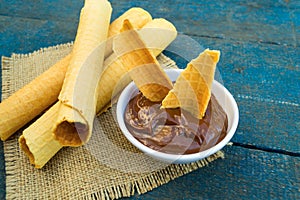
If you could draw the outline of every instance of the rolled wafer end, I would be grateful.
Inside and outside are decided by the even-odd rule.
[[[152,52],[154,56],[158,56],[176,37],[177,35],[177,31],[175,26],[170,22],[165,19],[161,18],[156,18],[146,24],[142,29],[138,30],[139,35],[144,42],[148,49]]]
[[[51,129],[53,125],[54,120],[57,115],[57,108],[58,104],[55,104],[43,115],[34,123],[23,131],[23,132],[19,139],[19,143],[21,150],[23,150],[25,154],[29,159],[30,163],[34,165],[37,168],[41,168],[59,151],[62,147],[54,138]]]
[[[34,163],[34,157],[26,143],[26,141],[23,135],[21,135],[19,139],[19,143],[21,150],[24,150],[22,151],[26,154],[29,159],[30,163],[34,165],[35,161]],[[35,166],[38,168],[40,167]]]
[[[208,49],[204,51],[206,52],[206,53],[210,55],[210,57],[213,61],[214,63],[218,63],[219,61],[220,55],[220,51],[218,50],[210,50]]]
[[[47,133],[47,131],[43,132],[39,132],[40,136],[38,139],[36,136],[36,132],[30,132],[32,131],[31,127],[23,132],[23,135],[20,136],[19,141],[19,145],[21,149],[29,159],[29,162],[36,168],[41,168],[59,151],[62,147],[56,140],[55,141],[51,135],[52,134]]]
[[[79,122],[73,122],[63,121],[58,125],[54,131],[55,137],[56,140],[59,141],[60,144],[64,146],[72,146],[74,147],[83,145],[88,139],[89,131],[87,125]]]
[[[134,7],[132,8],[131,8],[118,18],[118,19],[111,23],[110,27],[109,28],[109,33],[108,37],[111,37],[120,33],[120,29],[121,29],[123,25],[123,21],[126,19],[129,19],[136,28],[142,28],[144,25],[152,20],[152,17],[150,13],[143,9],[138,7]]]

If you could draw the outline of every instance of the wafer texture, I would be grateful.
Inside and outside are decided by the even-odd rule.
[[[65,74],[67,70],[67,66],[70,60],[70,54],[58,62],[49,69],[19,90],[3,101],[0,105],[0,137],[3,141],[7,139],[14,133],[22,127],[31,120],[41,113],[54,102],[56,101],[64,80]]]
[[[65,146],[80,146],[88,141],[92,133],[93,122],[96,111],[96,96],[97,98],[96,87],[101,73],[103,69],[103,65],[105,49],[105,42],[107,38],[109,25],[112,9],[111,4],[105,0],[90,0],[85,2],[85,4],[81,11],[79,23],[71,58],[62,88],[62,89],[58,98],[59,110],[57,119],[53,129],[55,139]]]
[[[118,35],[114,40],[113,47],[114,52],[118,55],[122,63],[126,68],[130,76],[135,83],[139,89],[149,100],[154,101],[161,101],[167,94],[172,87],[172,83],[165,73],[161,68],[158,63],[156,59],[148,49],[138,34],[133,28],[129,20],[125,20],[123,25],[122,34]]]
[[[30,163],[34,165],[37,168],[41,168],[63,147],[58,141],[54,139],[54,134],[49,134],[49,130],[52,130],[53,125],[57,117],[58,108],[59,104],[56,104],[50,108],[47,112],[34,123],[26,129],[23,132],[19,139],[20,147],[29,159]]]
[[[7,99],[0,103],[0,139],[4,141],[7,139],[27,123],[43,112],[47,108],[56,101],[61,89],[70,60],[71,53],[59,61],[38,77],[18,91],[12,95]],[[115,20],[110,24],[108,36],[112,36],[120,32],[124,19],[128,18],[132,21],[134,21],[133,26],[136,28],[140,28],[153,19],[148,12],[141,8],[131,8]],[[105,56],[109,56],[112,52],[111,46],[107,45],[105,53]]]
[[[219,61],[220,51],[206,49],[205,51],[200,54],[197,58],[192,60],[187,66],[185,70],[181,73],[177,79],[173,89],[167,95],[162,102],[162,108],[177,108],[179,107],[185,110],[190,112],[194,117],[201,119],[205,114],[211,95],[211,89],[217,62]]]
[[[120,92],[131,80],[126,68],[114,52],[113,54],[106,59],[104,63],[105,68],[101,75],[100,82],[99,80],[98,87],[99,93],[97,105],[97,111],[98,115],[104,112],[109,108],[110,108],[116,97]],[[159,55],[176,37],[177,33],[176,29],[172,23],[162,18],[157,18],[159,19],[154,19],[146,24],[145,26],[138,30],[138,34],[145,44],[149,50],[155,57]]]
[[[141,39],[145,44],[147,48],[155,57],[159,55],[176,37],[177,35],[177,31],[175,27],[172,23],[167,20],[163,18],[156,18],[144,25],[142,29],[138,30],[138,33]],[[133,25],[131,20],[129,19],[130,23]]]
[[[23,131],[22,135],[19,139],[20,148],[25,152],[29,159],[31,164],[33,164],[37,168],[41,168],[64,146],[54,139],[53,129],[53,125],[58,115],[59,107],[58,103],[56,103],[36,121]],[[27,91],[32,91],[29,89],[34,86],[31,85],[38,86],[43,86],[42,89],[39,87],[41,93],[45,93],[44,98],[40,95],[32,95],[36,102],[42,101],[42,102],[46,99],[49,94],[45,94],[50,91],[49,88],[52,84],[56,89],[55,100],[53,99],[54,103],[61,89],[67,68],[68,64],[69,66],[70,55],[69,55],[61,61],[60,61],[54,66],[50,68],[51,70],[44,75],[38,82],[34,82],[30,85],[25,87],[29,88]],[[109,31],[119,30],[120,32],[120,27],[116,27],[119,21],[123,23],[124,18],[123,14],[115,20],[110,26]],[[141,19],[135,21],[137,22],[132,25],[136,28],[141,28],[141,24],[145,24],[149,21],[149,17],[142,17]],[[133,13],[137,9],[131,9],[126,12],[129,19],[140,17],[140,15],[136,15]],[[56,76],[57,81],[60,81],[60,85],[55,83],[54,81],[45,81],[43,77],[47,77],[50,75]],[[148,12],[144,11],[142,12],[145,16],[149,16]],[[58,76],[54,73],[61,72],[63,76]],[[33,104],[30,109],[37,105]],[[63,68],[58,71],[58,67]],[[114,35],[113,34],[109,32],[110,35]],[[110,63],[109,58],[107,62]]]
[[[110,27],[109,28],[109,32],[108,37],[111,37],[116,35],[119,34],[121,29],[122,29],[123,23],[125,19],[129,19],[134,27],[136,28],[140,28],[144,26],[149,22],[152,21],[152,16],[145,10],[139,7],[135,7],[131,8],[120,16],[118,19],[112,22]]]
[[[132,8],[131,8],[121,15],[118,19],[113,21],[109,27],[108,38],[106,42],[106,46],[105,57],[106,58],[112,54],[112,45],[114,36],[115,36],[120,33],[121,28],[122,30],[123,22],[126,18],[127,19],[131,21],[134,28],[139,29],[149,22],[152,21],[152,16],[145,10],[139,7],[134,7]]]

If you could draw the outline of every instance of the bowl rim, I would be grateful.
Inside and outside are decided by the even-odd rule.
[[[232,119],[232,123],[230,129],[227,133],[225,137],[217,144],[210,148],[206,150],[191,154],[171,154],[158,151],[146,146],[136,139],[130,132],[127,128],[125,122],[124,117],[124,113],[127,105],[134,93],[137,93],[138,89],[133,81],[129,83],[121,93],[118,100],[117,105],[116,114],[118,123],[121,130],[125,137],[135,146],[143,152],[157,159],[168,162],[173,163],[186,163],[191,162],[205,158],[215,153],[224,147],[231,139],[235,133],[238,125],[239,119],[239,112],[237,104],[234,98],[230,92],[220,83],[214,79],[213,83],[214,87],[218,87],[222,89],[226,97],[229,101],[232,106],[233,114],[234,118]],[[168,74],[173,72],[179,75],[184,69],[167,69],[164,71]],[[227,115],[229,117],[227,112],[225,108],[223,108]]]

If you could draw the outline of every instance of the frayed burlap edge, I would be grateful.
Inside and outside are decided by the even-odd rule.
[[[221,151],[219,151],[214,154],[206,158],[193,163],[187,164],[176,164],[170,165],[164,169],[142,176],[139,180],[136,180],[132,182],[121,185],[115,186],[109,188],[105,188],[99,191],[89,195],[84,198],[86,200],[95,200],[101,199],[105,200],[112,199],[116,199],[124,197],[128,197],[133,196],[136,192],[139,194],[143,194],[152,190],[175,179],[188,173],[198,169],[206,166],[210,163],[220,158],[224,159],[224,153]]]
[[[13,64],[16,59],[25,58],[37,55],[41,55],[45,53],[45,52],[59,50],[63,48],[70,48],[73,46],[73,42],[68,43],[56,45],[51,47],[42,48],[31,53],[25,54],[16,54],[14,53],[9,57],[2,56],[1,60],[2,62],[2,94],[1,101],[7,98],[14,92],[10,90],[11,82],[11,69],[14,67]],[[17,135],[20,135],[20,133],[16,133],[16,134],[9,139],[10,140],[5,141],[3,146],[4,148],[5,167],[6,175],[6,199],[13,199],[13,195],[10,197],[8,197],[8,193],[14,194],[14,193],[18,192],[17,184],[18,178],[18,169],[15,163],[18,158],[15,153],[16,149],[14,147],[16,140]]]
[[[2,60],[2,91],[2,95],[1,100],[7,99],[10,94],[9,88],[11,80],[10,79],[10,67],[11,69],[10,63],[11,63],[13,58],[5,57],[3,55]]]

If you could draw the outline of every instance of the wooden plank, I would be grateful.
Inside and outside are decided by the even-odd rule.
[[[292,31],[295,26],[296,17],[290,14],[291,11],[296,5],[288,3],[287,1],[257,1],[249,1],[245,0],[241,1],[202,1],[188,0],[183,2],[179,0],[172,1],[172,4],[168,1],[127,1],[123,0],[121,1],[112,1],[113,6],[115,11],[133,6],[140,6],[146,9],[155,17],[164,17],[173,22],[180,32],[191,35],[200,36],[207,36],[215,38],[228,38],[240,41],[248,40],[249,41],[259,41],[291,45],[300,45],[296,38],[299,38],[299,32]]]
[[[120,0],[116,1],[111,1],[113,8],[113,19],[132,6],[139,6],[144,8],[150,12],[154,17],[164,17],[173,22],[180,32],[187,34],[201,36],[207,36],[221,38],[230,38],[243,41],[244,40],[270,42],[291,45],[295,46],[299,45],[299,40],[300,32],[294,29],[298,26],[297,14],[290,10],[296,9],[298,5],[296,0],[292,1],[270,0],[262,2],[258,0],[250,2],[246,0],[240,1],[213,1],[213,2],[189,0],[185,1],[176,0],[171,3],[168,1],[160,1],[156,0],[150,1],[135,1]],[[0,12],[2,15],[45,20],[65,21],[66,20],[76,20],[80,9],[83,3],[82,1],[69,1],[55,0],[53,1],[45,0],[37,2],[27,0],[23,1],[8,1],[1,3]]]
[[[230,146],[225,148],[225,159],[215,161],[208,166],[195,171],[182,177],[178,178],[143,195],[136,195],[130,199],[133,199],[208,199],[300,199],[300,158],[254,150],[251,150],[239,147]]]
[[[23,0],[7,0],[1,3],[0,10],[0,14],[4,16],[8,16],[18,18],[26,18],[46,20],[59,21],[72,21],[77,19],[79,15],[80,10],[82,7],[84,1],[60,0],[41,0],[37,1]]]
[[[1,46],[6,48],[0,48],[0,55],[10,56],[11,53],[28,53],[42,48],[64,43],[70,42],[74,40],[77,28],[77,23],[78,23],[75,19],[71,21],[59,21],[39,20],[27,18],[19,18],[3,16],[0,16],[0,34],[0,38],[4,38],[1,42]]]
[[[300,47],[290,47],[282,45],[276,45],[259,43],[243,42],[238,42],[227,40],[220,40],[208,38],[194,38],[200,44],[207,48],[220,49],[222,53],[218,68],[220,70],[224,84],[229,87],[230,86],[234,88],[232,92],[235,96],[242,95],[252,95],[260,97],[264,99],[273,99],[275,102],[293,106],[299,107],[299,92],[298,92],[300,76],[300,70],[299,66],[300,58],[298,54]]]
[[[261,43],[243,42],[203,37],[193,37],[193,39],[205,48],[217,49],[221,50],[221,58],[218,67],[222,80],[224,84],[234,96],[239,106],[240,112],[240,121],[237,133],[233,139],[234,142],[245,144],[249,144],[263,148],[271,148],[275,150],[282,150],[290,152],[300,153],[299,140],[300,142],[300,127],[299,123],[300,115],[300,95],[299,91],[300,85],[300,70],[299,65],[300,61],[300,57],[296,56],[300,50],[300,48],[287,46]],[[180,67],[184,67],[184,60],[174,52],[166,52],[166,54],[174,58],[178,62]],[[182,51],[186,51],[192,54],[194,50],[191,45],[182,46]],[[169,49],[176,49],[173,43]]]
[[[300,2],[296,0],[293,1],[288,4],[288,7],[289,11],[292,21],[292,31],[294,34],[294,40],[299,42],[296,43],[299,45],[300,33],[300,19],[299,21],[300,15]]]
[[[300,37],[293,28],[297,28],[296,14],[290,10],[297,5],[289,4],[289,7],[281,1],[277,2],[255,2],[249,3],[245,1],[213,2],[207,3],[189,0],[181,4],[162,2],[147,2],[125,1],[111,2],[114,8],[113,15],[113,19],[132,6],[140,6],[150,11],[154,17],[165,17],[174,23],[179,31],[188,34],[228,39],[260,41],[264,42],[283,43],[291,45],[295,45],[295,40]],[[20,41],[24,41],[23,46],[16,45],[12,51],[7,50],[8,53],[15,52],[23,52],[24,45],[28,46],[25,52],[29,52],[39,48],[68,41],[73,40],[78,22],[78,14],[83,2],[57,1],[42,1],[38,3],[30,1],[9,1],[1,4],[0,14],[2,15],[0,29],[9,34],[1,34],[1,38],[6,38],[4,42],[11,44],[11,38],[20,37]],[[40,43],[31,41],[31,37],[35,37]],[[227,16],[234,15],[234,22]],[[42,45],[33,48],[32,44]],[[13,19],[5,16],[16,16]],[[209,13],[218,13],[218,15],[212,15]],[[53,42],[46,42],[47,39]],[[158,6],[153,7],[154,4]],[[43,26],[38,24],[45,24]]]
[[[249,144],[263,148],[271,148],[275,150],[283,150],[300,154],[300,148],[299,144],[300,138],[299,132],[300,132],[299,122],[296,121],[300,119],[299,118],[300,109],[298,105],[298,107],[279,104],[274,104],[267,102],[265,102],[260,99],[248,99],[247,95],[245,99],[238,98],[239,105],[241,114],[240,125],[236,134],[233,141],[244,144]]]

